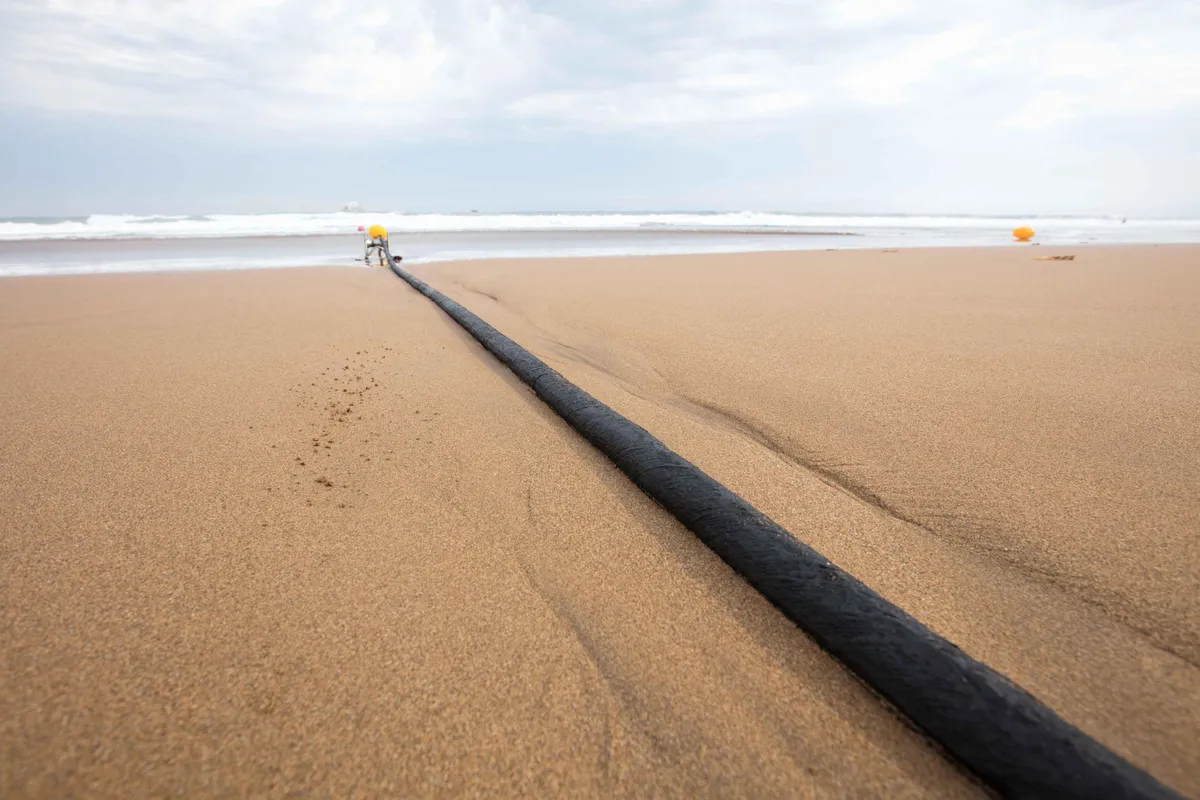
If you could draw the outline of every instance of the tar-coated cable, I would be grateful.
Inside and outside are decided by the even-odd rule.
[[[1025,690],[985,664],[974,659],[800,541],[733,492],[663,444],[644,429],[604,405],[458,303],[391,262],[394,273],[435,303],[528,385],[551,408],[806,633],[908,717],[920,729],[1002,796],[1018,798],[1176,798],[1180,796],[1067,722]]]

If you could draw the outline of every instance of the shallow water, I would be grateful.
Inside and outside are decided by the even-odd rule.
[[[1200,242],[1200,220],[1133,220],[1125,222],[1115,218],[1008,218],[746,214],[584,214],[402,215],[398,214],[234,215],[203,217],[101,217],[0,221],[0,276],[237,269],[306,266],[362,266],[363,245],[356,225],[380,219],[393,231],[392,250],[410,263],[487,258],[573,257],[837,249],[1013,245],[1012,227],[1030,222],[1038,231],[1037,243],[1066,245],[1138,243]]]

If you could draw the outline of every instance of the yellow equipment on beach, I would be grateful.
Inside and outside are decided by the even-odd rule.
[[[1036,232],[1031,228],[1026,226],[1022,226],[1015,229],[1013,232],[1014,237],[1019,241],[1026,242],[1032,239]]]
[[[381,225],[372,225],[366,232],[364,243],[365,247],[364,262],[369,266],[376,258],[381,266],[387,266],[400,258],[395,258],[391,255],[388,240],[388,231]],[[363,230],[360,225],[359,231]]]

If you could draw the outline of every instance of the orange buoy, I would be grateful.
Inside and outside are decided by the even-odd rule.
[[[1018,241],[1027,242],[1033,238],[1036,232],[1031,228],[1026,226],[1016,228],[1013,232],[1013,235]]]

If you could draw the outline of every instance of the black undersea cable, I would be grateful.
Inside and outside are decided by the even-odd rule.
[[[558,415],[620,468],[637,486],[684,525],[810,637],[849,668],[955,759],[1005,798],[1179,798],[1176,793],[1058,716],[1054,711],[1000,673],[974,659],[787,532],[732,491],[671,450],[644,429],[607,407],[457,302],[407,272],[392,259],[392,272],[440,307],[533,390]]]

